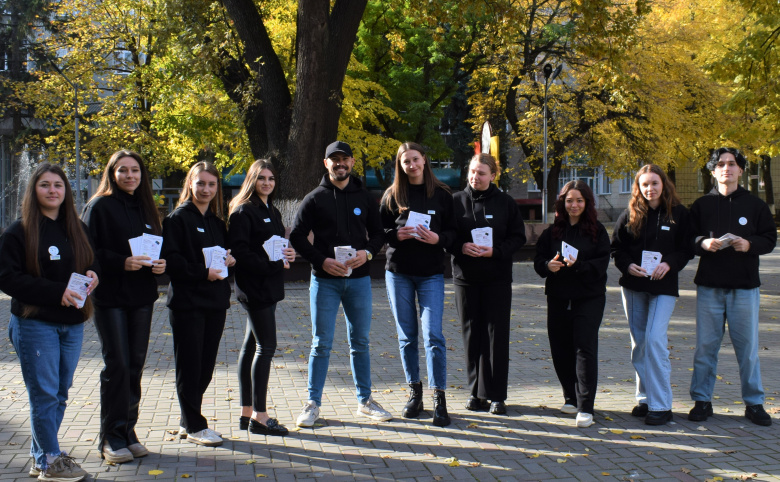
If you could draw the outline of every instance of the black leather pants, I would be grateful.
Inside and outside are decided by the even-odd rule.
[[[271,363],[277,347],[275,312],[276,303],[266,307],[255,309],[248,309],[247,327],[244,340],[238,357],[238,369],[240,400],[242,406],[252,406],[256,412],[265,412]]]
[[[101,373],[101,431],[97,447],[102,448],[103,441],[107,440],[114,451],[138,442],[134,429],[138,418],[138,411],[141,395],[141,379],[146,357],[149,339],[153,304],[128,308],[117,308],[95,307],[95,323],[102,347],[102,353],[105,366]]]

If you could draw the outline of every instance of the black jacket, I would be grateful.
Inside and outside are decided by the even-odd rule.
[[[184,311],[203,309],[214,310],[229,308],[230,288],[228,279],[208,281],[208,274],[202,249],[208,247],[216,246],[227,247],[227,232],[225,223],[208,209],[204,216],[191,201],[186,201],[163,220],[163,240],[162,256],[166,261],[166,271],[171,281],[168,292],[167,305],[170,309]]]
[[[270,261],[262,244],[274,235],[285,237],[285,231],[280,212],[271,204],[267,205],[256,195],[252,195],[247,203],[242,204],[231,214],[229,220],[228,243],[231,253],[237,262],[234,269],[237,299],[246,307],[255,308],[263,308],[284,299],[284,292],[283,261]]]
[[[401,213],[391,199],[392,206],[380,205],[380,212],[385,233],[385,239],[388,244],[385,269],[391,272],[413,276],[431,276],[444,273],[445,250],[455,241],[456,229],[452,195],[441,187],[437,187],[432,198],[426,197],[426,186],[422,185],[408,185],[408,209]],[[397,235],[398,229],[404,227],[408,218],[409,210],[431,215],[430,229],[439,235],[439,242],[435,245],[424,243],[414,239],[399,241]]]
[[[568,225],[564,233],[563,239],[552,239],[552,225],[543,231],[537,242],[536,247],[537,252],[534,261],[534,268],[541,277],[546,278],[545,291],[547,295],[562,299],[580,299],[603,295],[606,291],[607,273],[610,257],[610,240],[606,230],[602,224],[597,222],[597,238],[595,242],[592,237],[581,232],[579,223],[572,226]],[[547,262],[555,257],[556,253],[561,251],[561,244],[562,240],[578,249],[578,257],[573,267],[563,267],[556,273],[550,272],[547,266]]]
[[[486,285],[512,282],[512,265],[514,253],[524,245],[526,241],[524,222],[514,199],[492,184],[484,191],[475,191],[469,186],[464,190],[453,195],[457,232],[456,239],[450,249],[452,256],[453,280],[456,285],[472,285],[477,284]],[[467,256],[462,253],[463,243],[472,242],[471,229],[491,226],[493,237],[493,256],[488,258]]]
[[[691,231],[695,252],[700,258],[698,269],[694,281],[697,285],[717,288],[736,289],[752,289],[760,286],[759,271],[759,256],[771,252],[777,243],[777,231],[772,215],[766,203],[740,186],[736,191],[727,196],[721,195],[716,188],[706,195],[696,200],[691,207],[692,226]],[[713,237],[718,238],[727,233],[731,233],[750,241],[752,247],[745,253],[735,251],[732,246],[713,253],[704,250],[701,246],[703,239]]]
[[[612,242],[612,252],[616,267],[623,273],[618,284],[630,290],[658,295],[678,296],[678,274],[693,256],[690,240],[690,219],[688,211],[683,205],[672,206],[672,223],[667,217],[665,206],[661,206],[657,209],[648,209],[647,217],[637,238],[628,229],[629,211],[625,210],[618,219],[613,231]],[[628,268],[631,263],[641,266],[643,250],[661,252],[663,261],[670,265],[670,270],[661,280],[652,280],[648,277],[637,277],[628,273]]]
[[[369,250],[374,256],[380,251],[384,243],[384,236],[377,202],[363,187],[361,181],[352,175],[347,186],[342,190],[332,184],[326,173],[319,186],[306,196],[299,207],[290,236],[290,243],[302,257],[311,263],[313,275],[323,278],[335,278],[321,269],[326,258],[335,258],[334,247],[339,246],[350,246],[356,250]],[[349,278],[365,277],[370,274],[368,262],[353,271]],[[313,245],[308,238],[309,232],[313,232]]]
[[[125,271],[125,260],[132,255],[128,240],[140,236],[144,233],[153,234],[152,225],[145,219],[138,197],[117,189],[114,194],[93,199],[87,204],[82,215],[96,248],[95,253],[102,270],[100,282],[94,293],[93,298],[96,306],[113,307],[131,307],[151,304],[158,298],[157,281],[150,267],[144,267],[136,271]]]
[[[39,309],[31,318],[58,324],[76,325],[86,321],[83,312],[74,307],[65,307],[60,304],[71,275],[75,271],[73,253],[67,235],[66,227],[62,217],[55,221],[43,215],[39,230],[39,240],[38,257],[41,273],[40,278],[27,273],[26,260],[26,246],[24,229],[20,220],[15,221],[0,236],[0,290],[12,297],[11,313],[21,318],[26,305],[34,306]],[[88,270],[96,271],[100,280],[99,263],[95,260]]]

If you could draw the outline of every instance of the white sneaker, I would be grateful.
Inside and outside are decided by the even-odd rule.
[[[218,434],[212,430],[207,428],[198,432],[190,433],[187,434],[187,440],[190,442],[201,445],[212,447],[221,446],[223,442],[222,438]]]
[[[575,423],[577,427],[581,428],[585,428],[590,426],[594,423],[592,414],[581,412],[577,414]]]
[[[320,409],[314,401],[310,400],[304,405],[302,412],[298,417],[296,423],[297,426],[307,428],[313,426],[320,415]]]
[[[360,416],[364,416],[376,421],[387,421],[392,420],[392,416],[388,411],[384,410],[380,404],[373,400],[372,396],[364,403],[359,403],[356,415]]]
[[[186,429],[182,426],[180,426],[179,430],[178,435],[180,439],[185,439],[188,437],[188,433]],[[210,430],[219,437],[222,437],[222,433],[219,432],[214,430],[208,429]]]
[[[565,414],[574,414],[578,413],[578,411],[577,407],[571,404],[564,404],[559,411]]]

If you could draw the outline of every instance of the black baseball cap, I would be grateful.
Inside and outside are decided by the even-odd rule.
[[[340,141],[335,141],[327,146],[325,156],[325,158],[328,158],[335,153],[339,152],[344,154],[349,157],[353,157],[353,155],[350,147],[347,143]]]

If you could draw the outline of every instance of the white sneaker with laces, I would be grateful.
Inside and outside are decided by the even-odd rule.
[[[298,417],[296,423],[297,427],[303,427],[305,428],[312,427],[320,415],[320,409],[317,405],[315,401],[309,400],[304,406],[302,412]]]
[[[382,408],[382,406],[371,397],[364,403],[359,403],[357,408],[356,415],[367,417],[376,421],[387,421],[392,420],[392,416],[389,412]]]
[[[577,407],[571,404],[565,404],[561,407],[560,411],[565,414],[574,414],[578,413]]]
[[[180,439],[185,439],[188,437],[188,433],[186,429],[182,426],[180,426],[179,430],[178,435]],[[217,431],[213,430],[211,431],[219,437],[222,437],[222,433],[221,433]]]
[[[207,428],[197,432],[187,434],[187,439],[189,442],[210,447],[221,446],[223,442],[222,438],[218,434],[212,430]]]
[[[581,412],[577,414],[575,423],[577,427],[582,428],[589,427],[594,424],[593,418],[592,414]]]

